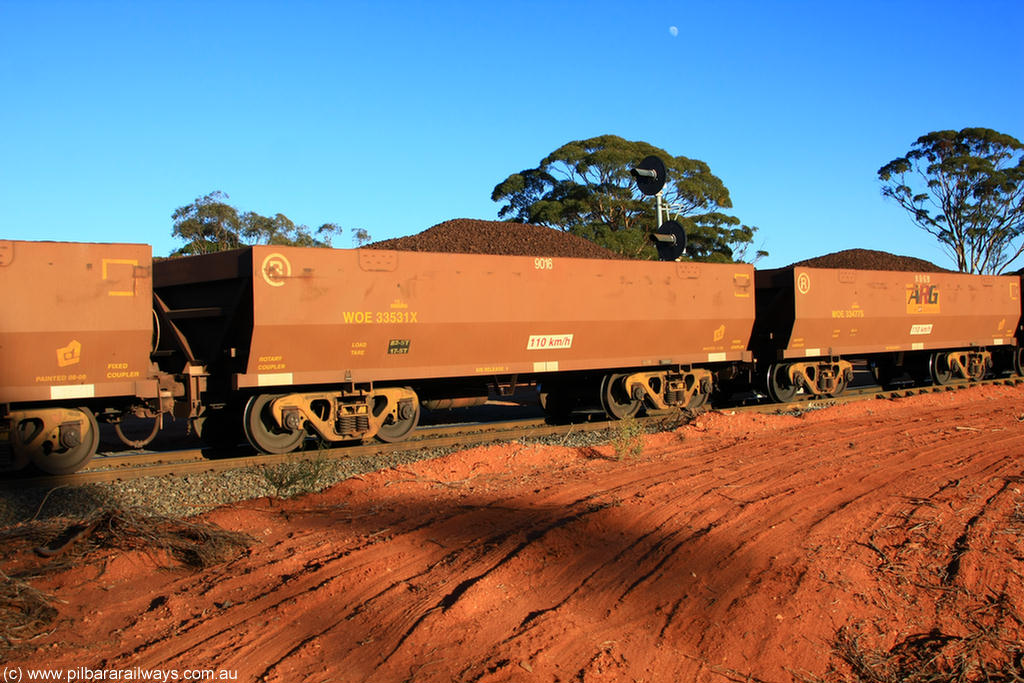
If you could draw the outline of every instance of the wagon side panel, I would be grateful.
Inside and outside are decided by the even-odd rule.
[[[149,378],[149,356],[153,337],[151,249],[148,245],[4,241],[0,243],[0,376],[0,404],[34,401],[68,401],[117,396],[155,397],[157,384]]]
[[[747,265],[714,265],[353,250],[331,250],[260,247],[253,248],[253,336],[245,373],[237,376],[238,387],[475,376],[740,360],[746,358],[753,317],[753,269]]]
[[[1014,334],[1021,316],[1020,285],[1015,277],[983,276],[961,274],[796,268],[792,270],[795,319],[793,333],[784,349],[784,357],[853,355],[898,351],[998,346],[1015,344]]]

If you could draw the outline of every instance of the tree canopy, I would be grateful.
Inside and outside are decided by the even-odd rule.
[[[883,183],[882,194],[895,201],[906,210],[917,225],[938,239],[956,262],[959,271],[974,273],[1000,273],[1024,252],[1024,177],[1024,146],[1014,137],[984,128],[966,128],[959,131],[947,130],[932,132],[918,138],[906,155],[895,159],[878,170],[878,177]]]
[[[326,223],[313,230],[304,225],[298,225],[279,212],[273,216],[264,216],[251,211],[243,213],[225,202],[229,197],[224,192],[214,191],[175,210],[173,214],[173,236],[186,242],[184,246],[172,253],[172,256],[199,254],[225,250],[253,244],[324,247],[330,246],[332,237],[341,233],[341,227],[333,223]]]
[[[644,197],[635,186],[629,170],[649,154],[659,156],[666,164],[668,179],[662,194],[673,214],[672,218],[683,225],[688,237],[687,256],[694,260],[727,262],[743,259],[751,245],[756,228],[742,225],[739,219],[721,211],[732,207],[728,190],[704,161],[673,155],[644,141],[630,141],[614,135],[604,135],[565,144],[543,159],[537,167],[512,174],[493,189],[492,200],[505,203],[499,211],[499,218],[555,228],[584,237],[625,256],[645,258],[657,258],[647,236],[658,227],[654,199]]]

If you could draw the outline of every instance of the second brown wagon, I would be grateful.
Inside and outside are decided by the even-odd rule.
[[[754,318],[754,275],[752,266],[359,250],[258,247],[158,263],[153,274],[157,308],[170,356],[161,361],[165,368],[192,375],[207,404],[222,402],[225,412],[207,411],[216,423],[239,421],[252,444],[263,451],[282,452],[298,447],[308,430],[330,442],[376,436],[388,440],[404,438],[418,421],[420,405],[463,405],[486,396],[489,389],[529,382],[542,383],[549,410],[572,407],[569,385],[593,384],[601,404],[613,415],[625,416],[645,405],[653,409],[702,403],[711,391],[714,368],[750,360],[749,338]],[[233,391],[244,395],[244,407],[232,399]]]
[[[1009,359],[1014,370],[1021,373],[1021,357],[1015,336],[1021,316],[1020,278],[1008,276],[985,276],[950,273],[829,269],[798,267],[756,272],[757,320],[751,345],[771,397],[788,401],[800,390],[813,395],[840,393],[852,377],[852,359],[867,358],[879,382],[885,385],[900,372],[908,372],[921,380],[943,385],[955,379],[980,380],[991,367],[996,356]]]

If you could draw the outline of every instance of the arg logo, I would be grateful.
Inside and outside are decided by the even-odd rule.
[[[937,285],[924,283],[907,284],[907,310],[908,314],[938,313],[940,305],[939,289]]]

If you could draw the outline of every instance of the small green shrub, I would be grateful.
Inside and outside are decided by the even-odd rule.
[[[614,434],[611,440],[616,459],[635,458],[642,454],[645,447],[644,435],[645,429],[642,423],[632,417],[628,417],[619,421],[614,429]]]

